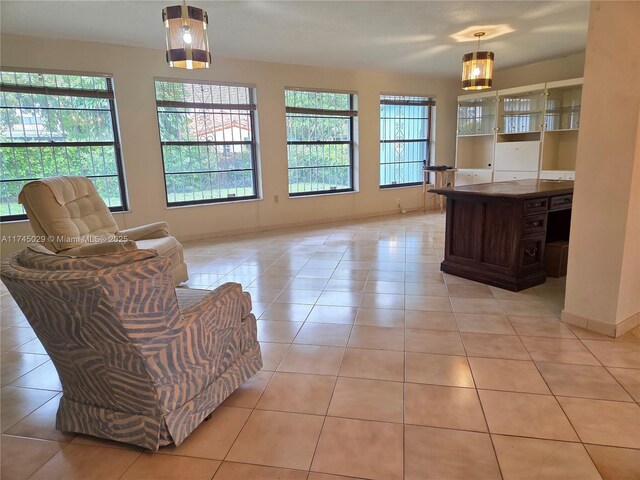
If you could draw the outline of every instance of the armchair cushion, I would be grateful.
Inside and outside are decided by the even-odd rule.
[[[23,267],[34,270],[52,271],[61,270],[85,270],[92,271],[100,268],[115,267],[129,264],[150,258],[156,257],[157,253],[151,250],[142,250],[138,249],[98,253],[91,255],[87,254],[77,257],[63,253],[57,253],[52,252],[41,245],[31,245],[20,253],[18,257],[18,264]]]
[[[73,257],[103,255],[118,253],[135,250],[138,248],[135,241],[129,240],[127,241],[101,242],[102,243],[91,243],[59,252],[59,254],[66,256]]]
[[[149,249],[157,251],[159,255],[170,260],[172,267],[172,273],[175,286],[188,279],[182,246],[173,236],[164,237],[139,240],[135,242],[138,248],[149,250]]]
[[[169,228],[167,222],[156,222],[154,223],[137,227],[133,227],[128,229],[120,230],[117,234],[125,236],[129,239],[134,241],[152,239],[166,237],[170,236]]]
[[[18,199],[25,209],[35,233],[50,238],[43,244],[48,248],[57,252],[63,250],[80,246],[86,243],[82,237],[91,236],[109,236],[117,233],[118,227],[108,208],[98,193],[92,181],[86,177],[68,176],[66,177],[53,177],[31,182],[24,186]]]

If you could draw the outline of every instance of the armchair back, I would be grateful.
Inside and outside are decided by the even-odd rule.
[[[60,176],[33,181],[24,186],[19,196],[18,200],[24,207],[35,234],[48,238],[43,244],[52,251],[57,252],[85,244],[81,237],[115,235],[118,231],[118,227],[111,213],[90,179],[78,176]]]

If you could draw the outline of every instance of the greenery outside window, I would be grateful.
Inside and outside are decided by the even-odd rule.
[[[431,138],[432,128],[433,112],[435,108],[435,100],[428,97],[389,95],[381,95],[380,100],[380,184],[381,188],[388,188],[421,184],[423,180],[423,166],[432,164],[431,154],[432,144]]]
[[[297,196],[354,191],[354,119],[357,114],[354,108],[354,95],[347,93],[322,92],[293,89],[285,89],[289,186],[289,196]]]
[[[112,211],[122,211],[127,209],[120,145],[116,118],[113,85],[111,78],[103,75],[25,72],[5,70],[0,72],[0,220],[6,221],[27,219],[24,209],[18,203],[17,197],[23,186],[30,181],[58,175],[79,175],[89,177],[94,183],[102,198]]]
[[[155,80],[158,119],[168,206],[175,206],[224,202],[257,198],[255,114],[256,107],[254,89],[246,86],[230,85],[185,81]]]

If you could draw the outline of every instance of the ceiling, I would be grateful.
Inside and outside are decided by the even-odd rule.
[[[588,1],[251,1],[211,1],[193,0],[188,3],[205,9],[209,13],[210,29],[209,38],[215,65],[215,56],[328,67],[352,68],[443,76],[459,75],[462,54],[475,50],[474,34],[465,34],[469,41],[458,42],[451,36],[464,30],[471,31],[484,30],[488,33],[480,48],[495,51],[497,70],[584,51],[586,43]],[[158,48],[164,47],[164,29],[161,19],[161,9],[168,5],[179,4],[179,0],[158,1],[61,1],[1,0],[0,5],[0,32],[6,33]],[[511,32],[491,37],[497,26]]]

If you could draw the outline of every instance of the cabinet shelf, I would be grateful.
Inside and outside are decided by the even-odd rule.
[[[495,134],[493,133],[484,133],[472,134],[468,134],[458,133],[458,137],[491,137]]]
[[[543,113],[542,110],[534,110],[532,111],[505,111],[505,113],[501,114],[500,113],[500,117],[521,116],[531,116],[541,114]]]
[[[563,106],[554,108],[550,108],[546,109],[547,114],[555,112],[576,111],[580,111],[581,107],[580,105],[576,105],[574,106]]]
[[[559,129],[545,128],[545,130],[543,130],[547,133],[564,132],[575,132],[579,131],[579,128],[567,128]]]
[[[497,143],[508,142],[535,141],[540,141],[541,131],[529,131],[527,132],[498,132],[497,137]]]
[[[491,116],[486,116],[472,117],[474,116],[466,117],[467,116],[463,117],[462,116],[458,117],[458,121],[473,122],[490,121],[494,121],[495,117],[495,115],[489,115]]]

